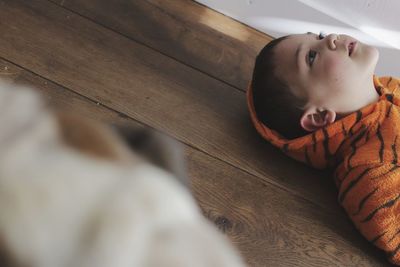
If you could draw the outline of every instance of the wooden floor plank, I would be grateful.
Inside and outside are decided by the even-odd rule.
[[[260,138],[251,125],[246,106],[244,93],[234,89],[225,83],[210,77],[142,45],[104,28],[62,8],[45,1],[2,0],[0,11],[0,36],[0,56],[106,106],[123,113],[145,124],[167,133],[181,141],[242,169],[290,192],[309,200],[334,214],[342,214],[336,200],[336,190],[330,174],[318,172],[288,158]]]
[[[192,185],[194,195],[205,215],[233,240],[250,266],[379,266],[388,266],[383,256],[379,253],[352,228],[350,221],[342,220],[335,215],[326,212],[317,206],[276,187],[193,148],[185,145],[185,157],[187,161],[189,175]],[[75,93],[69,90],[22,69],[4,60],[0,60],[0,78],[6,77],[18,83],[36,87],[50,102],[54,106],[98,120],[114,124],[128,125],[137,128],[143,125]]]
[[[90,0],[52,0],[52,1],[120,33],[163,53],[243,90],[245,90],[247,84],[250,79],[255,57],[258,52],[272,38],[257,31],[190,0],[137,0],[133,1],[119,0],[108,1]]]

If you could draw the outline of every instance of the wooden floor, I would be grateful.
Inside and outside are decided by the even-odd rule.
[[[250,266],[387,266],[385,257],[360,236],[336,201],[337,191],[329,173],[316,171],[287,158],[259,137],[250,123],[245,100],[245,89],[250,78],[255,55],[271,38],[190,0],[70,0],[46,1],[0,0],[0,76],[37,87],[53,104],[108,123],[151,127],[170,135],[185,145],[187,164],[194,194],[205,215],[227,234],[240,251]]]

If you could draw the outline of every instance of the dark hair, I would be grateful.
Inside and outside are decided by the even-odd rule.
[[[274,47],[289,36],[284,36],[270,42],[261,50],[256,59],[253,73],[252,84],[254,107],[259,120],[268,127],[276,131],[286,138],[291,139],[305,135],[309,133],[301,127],[300,120],[303,113],[302,107],[307,103],[307,99],[302,99],[293,94],[286,82],[275,74],[276,70],[277,64],[274,52]]]

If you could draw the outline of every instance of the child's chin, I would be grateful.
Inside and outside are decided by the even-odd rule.
[[[379,51],[376,47],[372,46],[367,46],[366,49],[366,53],[369,58],[369,59],[373,65],[376,65],[379,58]]]
[[[366,69],[368,76],[369,74],[373,74],[375,73],[375,69],[379,58],[379,51],[376,47],[372,46],[365,46],[364,53],[364,61],[363,65]]]

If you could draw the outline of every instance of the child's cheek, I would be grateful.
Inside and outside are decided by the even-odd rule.
[[[345,61],[344,59],[337,56],[332,56],[325,58],[326,59],[323,63],[323,67],[321,68],[325,74],[327,76],[324,78],[332,82],[335,81],[339,82],[339,81],[343,79],[346,74],[346,68]]]

